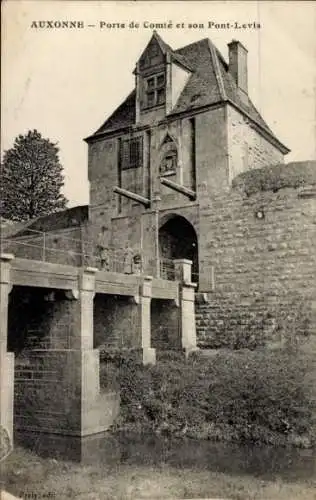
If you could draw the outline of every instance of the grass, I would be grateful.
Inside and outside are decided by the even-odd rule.
[[[2,479],[1,486],[10,493],[27,498],[40,499],[51,498],[61,500],[71,499],[82,500],[105,500],[109,499],[126,500],[149,499],[219,498],[233,500],[316,500],[316,481],[308,480],[297,482],[287,482],[278,477],[275,481],[264,480],[248,475],[231,475],[209,471],[205,468],[198,467],[182,468],[163,465],[159,466],[139,466],[124,464],[111,465],[97,464],[90,466],[41,458],[31,452],[17,447],[12,454],[1,465]]]

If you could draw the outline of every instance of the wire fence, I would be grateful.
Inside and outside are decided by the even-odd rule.
[[[56,237],[56,235],[44,234],[37,231],[33,231],[33,235],[24,235],[18,238],[5,238],[1,239],[1,253],[12,253],[15,257],[20,258],[60,264],[65,265],[80,266],[88,266],[95,267],[101,270],[111,272],[127,274],[149,274],[157,277],[159,268],[159,278],[169,280],[175,280],[175,271],[174,262],[170,259],[161,259],[158,267],[156,259],[143,253],[135,253],[131,249],[121,248],[108,248],[96,251],[90,241],[73,238],[62,235],[62,237]]]
[[[15,257],[61,264],[79,266],[84,264],[85,255],[81,250],[79,244],[67,245],[67,248],[61,248],[52,242],[43,241],[39,241],[39,239],[34,239],[27,238],[29,239],[12,240],[14,239],[1,239],[1,253],[12,253]]]
[[[77,238],[69,236],[70,231],[47,233],[35,230],[27,230],[27,234],[17,237],[0,239],[1,253],[12,253],[15,257],[40,261],[80,267],[85,266],[95,267],[104,271],[127,274],[146,274],[166,280],[175,281],[177,278],[174,260],[162,257],[158,259],[143,252],[138,252],[130,248],[119,248],[115,247],[101,248],[95,245],[92,240],[83,237]],[[192,270],[191,281],[198,284],[200,280],[200,273]],[[213,270],[203,268],[203,275],[210,274],[209,281],[214,281]]]

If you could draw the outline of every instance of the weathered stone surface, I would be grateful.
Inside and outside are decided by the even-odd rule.
[[[316,256],[315,252],[316,236],[315,218],[316,208],[316,198],[299,198],[297,189],[292,188],[275,192],[269,191],[256,193],[247,198],[234,191],[213,198],[213,209],[201,211],[201,226],[205,227],[205,238],[200,248],[200,256],[203,251],[203,263],[215,266],[215,290],[211,291],[201,275],[200,291],[208,292],[209,304],[196,303],[197,331],[200,346],[212,345],[217,336],[226,331],[226,335],[233,334],[238,323],[246,327],[257,318],[258,328],[261,324],[261,319],[269,310],[278,308],[278,312],[285,311],[295,294],[310,301],[316,295]],[[264,218],[258,219],[255,215],[260,208],[264,213]]]

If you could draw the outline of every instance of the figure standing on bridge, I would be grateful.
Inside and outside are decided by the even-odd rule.
[[[142,270],[142,256],[140,252],[138,252],[134,254],[133,259],[133,274],[141,274]]]
[[[132,274],[133,272],[133,264],[134,250],[130,247],[128,243],[127,242],[124,252],[124,273],[127,274]]]
[[[109,271],[110,269],[110,260],[109,249],[107,245],[106,237],[105,233],[105,229],[106,228],[102,227],[101,231],[98,235],[97,250],[100,263],[100,269],[102,270]]]

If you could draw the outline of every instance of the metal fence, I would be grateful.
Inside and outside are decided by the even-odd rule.
[[[15,257],[20,258],[53,263],[58,263],[62,265],[83,266],[90,266],[106,271],[127,274],[149,274],[155,276],[159,274],[162,279],[175,280],[174,265],[172,260],[165,259],[160,261],[160,269],[156,258],[141,252],[136,252],[129,248],[124,247],[120,248],[115,248],[111,247],[100,249],[94,245],[92,241],[83,237],[79,238],[68,236],[68,232],[64,231],[51,233],[47,233],[34,230],[27,230],[27,234],[18,237],[8,238],[2,238],[0,241],[0,249],[1,253],[12,253]]]
[[[173,281],[175,280],[175,265],[173,260],[171,259],[162,258],[159,263],[160,271],[160,278]]]
[[[34,230],[27,230],[27,234],[14,238],[1,238],[1,252],[14,254],[15,257],[56,263],[73,265],[77,266],[84,265],[84,261],[87,256],[84,249],[82,240],[77,238],[72,238],[63,233],[47,233]]]
[[[4,238],[0,240],[1,253],[12,253],[15,257],[74,266],[91,266],[105,271],[128,274],[147,274],[167,280],[176,281],[176,276],[174,260],[165,258],[156,258],[141,252],[137,253],[127,248],[107,248],[98,251],[93,242],[82,235],[78,238],[69,236],[74,230],[63,230],[59,232],[48,233],[32,230],[27,230],[27,234],[18,237]],[[214,270],[212,266],[205,267],[197,273],[193,271],[191,278],[192,282],[199,284],[202,271],[204,280],[210,283],[210,289],[214,289]]]

